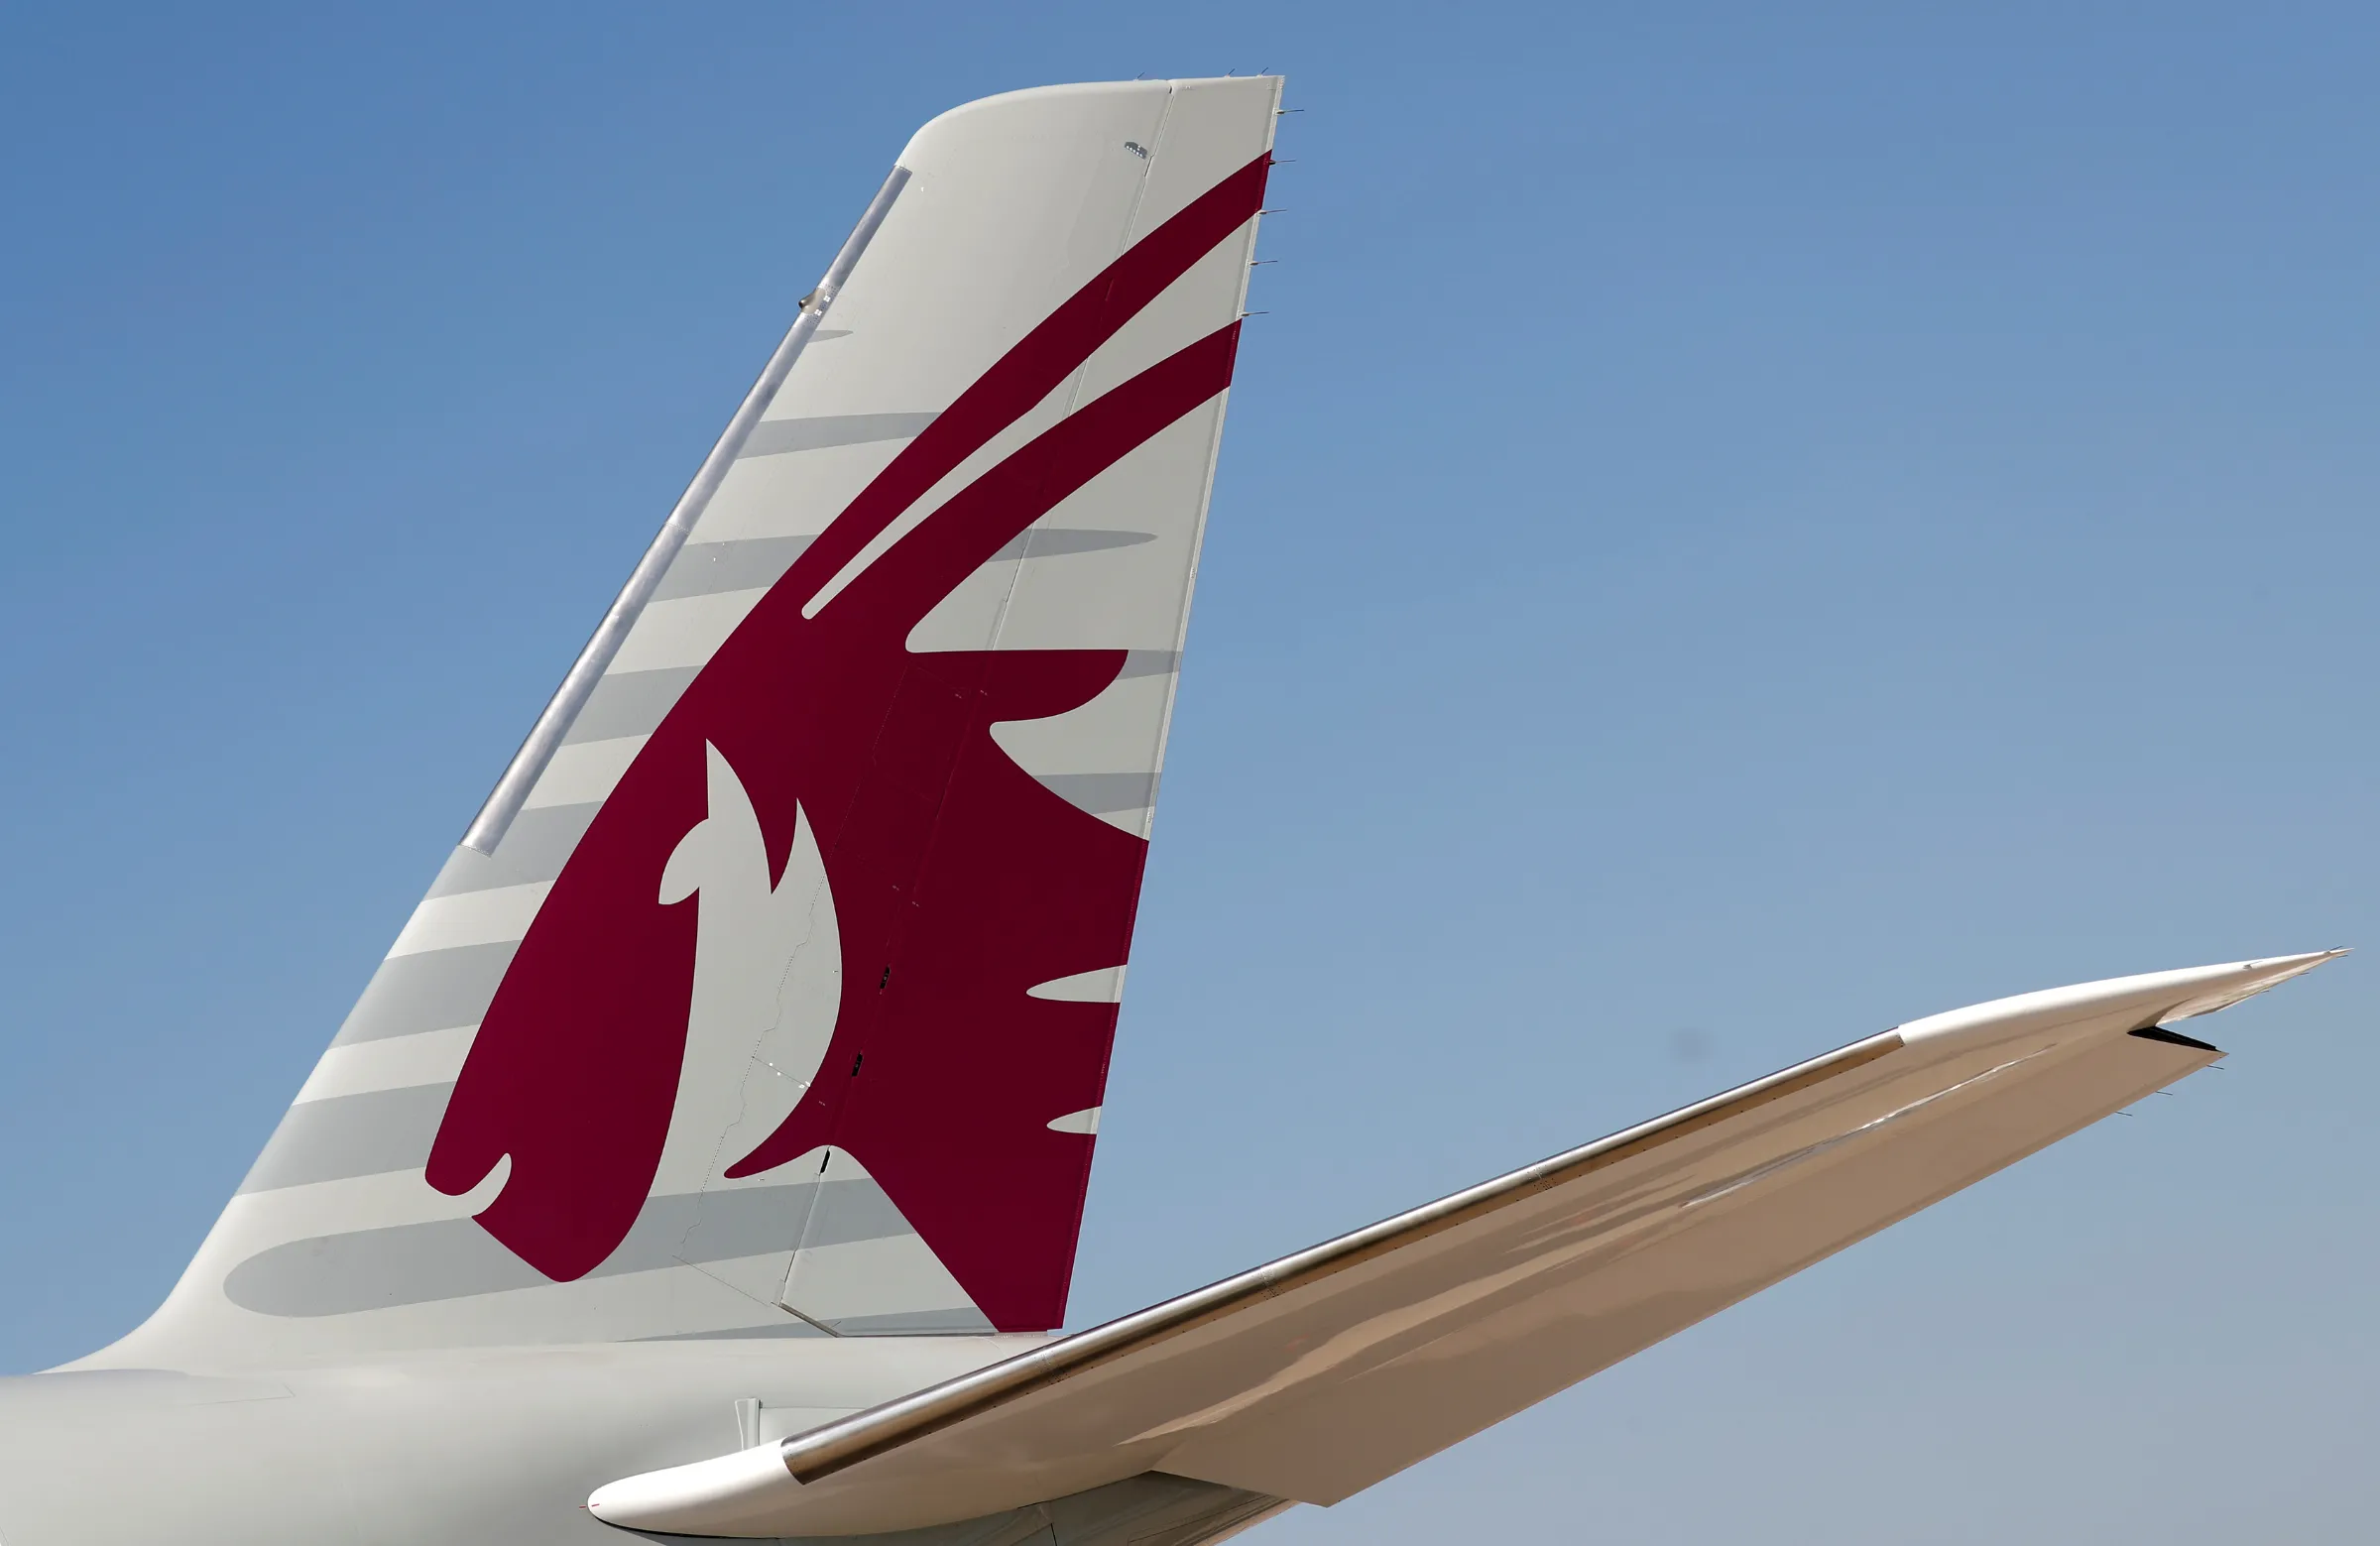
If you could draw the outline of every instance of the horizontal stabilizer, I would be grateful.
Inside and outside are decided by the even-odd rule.
[[[807,1433],[699,1464],[629,1478],[597,1490],[588,1506],[607,1523],[655,1531],[750,1536],[862,1533],[978,1517],[1154,1471],[1302,1501],[1332,1503],[1542,1399],[2213,1061],[2222,1054],[2195,1038],[2133,1034],[2239,1001],[2333,958],[2326,952],[2116,979],[2012,998],[1913,1022],[1278,1261]]]

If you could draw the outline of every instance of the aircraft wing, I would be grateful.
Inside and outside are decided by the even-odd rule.
[[[2331,959],[2329,952],[2132,977],[2021,996],[1913,1022],[1258,1268],[787,1440],[608,1485],[589,1500],[597,1517],[629,1528],[702,1534],[790,1535],[882,1530],[978,1516],[1153,1470],[1316,1504],[1334,1502],[1522,1409],[2213,1061],[2222,1053],[2162,1023],[2217,1010]]]

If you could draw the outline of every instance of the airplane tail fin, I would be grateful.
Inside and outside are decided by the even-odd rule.
[[[165,1308],[109,1356],[157,1356],[197,1337],[218,1360],[415,1347],[680,1337],[1051,1329],[1062,1319],[1272,136],[1280,82],[1266,77],[1065,86],[1013,93],[959,107],[920,130],[378,971]]]

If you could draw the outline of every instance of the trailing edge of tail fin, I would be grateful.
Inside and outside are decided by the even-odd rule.
[[[969,103],[922,128],[374,978],[166,1306],[102,1363],[200,1349],[217,1362],[416,1347],[683,1337],[1050,1329],[1062,1318],[1278,102],[1277,78],[1056,86]]]

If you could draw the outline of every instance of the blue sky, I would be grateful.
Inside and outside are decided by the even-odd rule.
[[[12,596],[0,615],[0,826],[13,880],[0,903],[0,1369],[68,1359],[130,1327],[170,1285],[454,838],[912,127],[958,100],[1048,80],[1278,69],[1291,101],[1225,452],[1075,1296],[1077,1323],[1103,1318],[1914,1015],[2068,980],[2380,939],[2370,680],[2380,651],[2376,22],[2367,7],[1295,6],[11,7],[0,19],[0,496]],[[2368,1529],[2368,1441],[2380,1416],[2372,967],[2356,958],[2209,1023],[2235,1059],[1357,1499],[1266,1528],[1281,1543],[1627,1538],[1851,1542],[2343,1539]]]

